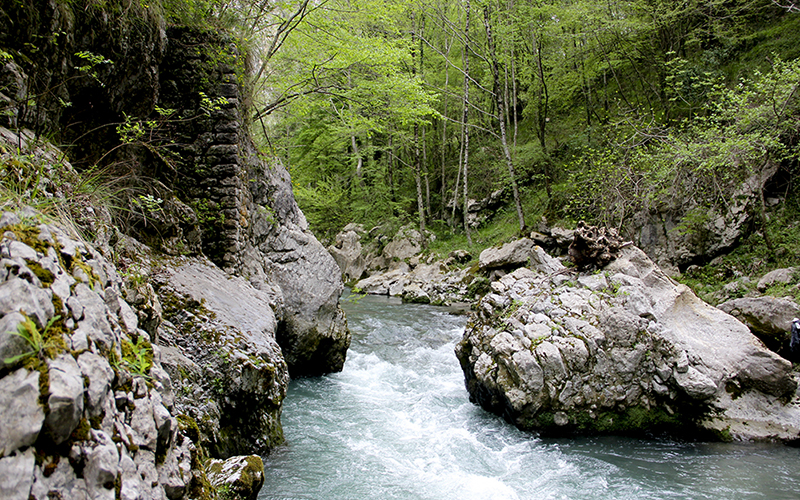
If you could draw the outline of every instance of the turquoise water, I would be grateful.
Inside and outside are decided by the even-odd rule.
[[[800,449],[774,445],[695,443],[613,437],[570,439],[545,439],[520,431],[469,402],[462,373],[452,349],[462,334],[467,318],[437,307],[403,304],[392,298],[369,296],[355,301],[342,299],[354,340],[343,372],[319,378],[292,380],[282,416],[287,443],[265,458],[266,479],[259,500],[411,499],[452,500],[560,499],[800,499]]]

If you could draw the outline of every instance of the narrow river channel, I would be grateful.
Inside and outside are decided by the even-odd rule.
[[[370,296],[355,300],[345,295],[342,301],[354,339],[343,372],[329,376],[291,381],[282,417],[287,443],[265,458],[266,480],[258,500],[304,500],[429,499],[433,500],[580,499],[800,499],[800,449],[776,445],[697,443],[606,437],[571,439],[544,439],[521,431],[470,403],[453,349],[460,338],[467,319],[437,307],[401,304],[398,299]]]

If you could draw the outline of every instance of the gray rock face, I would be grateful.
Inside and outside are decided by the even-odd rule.
[[[6,222],[0,244],[9,260],[27,259],[25,266],[9,266],[0,277],[0,303],[25,305],[5,308],[0,323],[10,328],[24,320],[23,312],[28,314],[41,338],[22,350],[23,358],[7,363],[0,379],[0,407],[4,408],[0,428],[0,498],[37,499],[57,498],[114,500],[118,486],[121,498],[144,499],[182,498],[187,491],[187,482],[191,475],[192,456],[173,416],[171,380],[160,365],[158,348],[147,343],[148,334],[137,327],[136,315],[126,303],[106,299],[120,296],[120,279],[113,267],[93,248],[69,236],[56,227],[31,223],[37,216],[33,213],[25,220],[6,213],[0,219]],[[38,281],[23,278],[31,267],[37,268]],[[21,303],[9,294],[24,291]],[[36,368],[32,371],[16,367],[22,364]],[[63,267],[61,262],[72,262],[71,270]],[[23,238],[31,244],[17,245]],[[138,359],[133,347],[140,349]],[[71,283],[61,288],[59,283]]]
[[[687,232],[681,230],[681,225],[686,223],[684,218],[696,208],[690,200],[676,199],[674,206],[665,206],[662,212],[656,213],[647,210],[635,215],[629,222],[626,234],[655,261],[666,270],[677,271],[678,267],[687,265],[700,258],[715,257],[734,247],[742,235],[746,234],[754,213],[753,206],[761,203],[757,194],[762,192],[764,185],[774,176],[778,169],[778,164],[770,163],[763,166],[763,171],[759,172],[737,185],[728,186],[730,203],[725,210],[701,208],[706,219],[691,231]]]
[[[28,372],[24,367],[0,379],[0,405],[3,409],[4,416],[0,431],[0,456],[7,456],[20,448],[33,444],[36,440],[42,427],[45,416],[43,409],[39,403],[39,371]]]
[[[211,460],[207,466],[207,475],[210,483],[217,488],[227,488],[236,499],[247,500],[256,500],[258,493],[264,482],[264,467],[261,457],[255,455],[234,457],[225,461],[219,460]]]
[[[181,140],[165,146],[177,153],[184,207],[192,207],[197,221],[203,220],[203,224],[177,222],[169,227],[181,226],[168,234],[185,234],[176,242],[193,249],[190,234],[200,230],[202,252],[224,270],[247,278],[254,287],[269,293],[279,291],[280,303],[276,310],[279,327],[278,339],[293,375],[318,374],[341,370],[350,339],[344,315],[337,304],[343,289],[340,268],[308,229],[307,221],[294,200],[289,173],[277,159],[264,160],[255,147],[241,118],[247,113],[236,70],[244,70],[244,63],[233,39],[213,29],[203,32],[183,27],[171,27],[167,33],[170,38],[163,64],[164,70],[159,101],[183,115],[195,117],[175,126]],[[212,99],[223,96],[228,103],[207,114],[197,109],[197,91],[203,91]],[[195,55],[198,50],[226,55],[218,59],[199,61]],[[174,176],[170,173],[163,183],[174,184]]]
[[[249,186],[252,199],[249,210],[252,220],[248,227],[248,236],[239,273],[250,277],[250,282],[259,290],[273,285],[280,289],[283,299],[283,309],[277,337],[292,376],[316,375],[342,370],[350,342],[350,335],[344,314],[338,302],[344,288],[339,267],[333,258],[308,230],[306,219],[295,202],[291,189],[291,181],[287,171],[279,162],[271,165],[253,161],[248,163],[251,177],[258,180]]]
[[[367,267],[367,263],[362,253],[363,250],[360,241],[360,233],[364,233],[362,228],[360,232],[358,227],[352,227],[350,225],[337,235],[335,245],[330,246],[328,250],[341,270],[342,276],[345,282],[351,282],[362,279],[365,275]]]
[[[800,306],[791,299],[765,296],[761,297],[749,297],[730,300],[719,305],[719,309],[733,316],[749,327],[752,332],[762,340],[774,351],[779,352],[787,346],[790,337],[791,323],[794,317],[800,317]]]
[[[49,413],[45,420],[46,427],[54,443],[59,444],[66,440],[77,426],[82,416],[84,397],[83,399],[84,385],[81,370],[77,363],[71,355],[61,355],[48,363],[49,371],[49,392],[48,401]]]
[[[279,417],[289,378],[286,364],[275,338],[278,325],[273,309],[277,297],[264,291],[255,289],[243,279],[229,275],[206,260],[187,258],[177,258],[165,262],[164,267],[156,273],[156,286],[164,308],[165,321],[160,334],[162,342],[181,348],[179,352],[169,350],[169,359],[164,358],[166,369],[184,388],[177,396],[176,407],[199,422],[205,435],[203,441],[215,456],[228,457],[250,451],[265,453],[284,440]],[[208,401],[199,406],[196,401]]]
[[[789,362],[769,351],[737,319],[700,301],[687,287],[674,283],[635,246],[622,250],[621,257],[597,274],[569,275],[565,273],[546,274],[521,267],[492,284],[492,292],[484,297],[457,350],[471,399],[491,411],[505,415],[522,428],[555,433],[586,432],[635,432],[660,428],[718,432],[739,439],[794,440],[800,436],[800,410],[785,400],[793,397],[797,386]],[[741,415],[758,414],[759,425],[747,428]]]

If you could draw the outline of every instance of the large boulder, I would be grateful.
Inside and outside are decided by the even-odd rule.
[[[788,345],[790,336],[791,324],[793,318],[800,316],[800,307],[794,300],[787,298],[780,298],[768,296],[748,297],[730,300],[717,306],[721,310],[735,317],[743,323],[772,350],[781,353]]]
[[[481,252],[479,259],[479,267],[481,270],[488,271],[495,269],[513,269],[530,264],[536,266],[545,266],[546,272],[556,272],[564,266],[556,259],[547,254],[529,238],[523,238],[505,244],[499,247],[490,247]]]
[[[251,284],[258,289],[276,287],[282,292],[283,308],[278,327],[277,338],[292,376],[318,375],[342,370],[351,338],[344,313],[339,306],[339,299],[344,289],[340,268],[334,259],[310,231],[304,215],[297,205],[292,192],[290,176],[284,166],[277,161],[271,164],[256,160],[258,156],[251,144],[246,150],[248,159],[250,198],[248,209],[250,221],[246,229],[247,239],[237,267],[239,275],[248,276]]]
[[[799,268],[792,267],[790,268],[782,268],[774,270],[764,275],[758,282],[756,286],[759,291],[763,292],[772,286],[781,284],[785,285],[791,283],[795,278],[795,274]]]
[[[348,283],[361,279],[365,276],[367,266],[366,261],[362,253],[362,246],[360,242],[360,234],[364,232],[358,225],[350,224],[344,228],[341,232],[336,235],[335,244],[329,247],[328,250],[341,270],[343,280]]]
[[[800,436],[800,409],[786,402],[795,397],[796,384],[789,362],[768,350],[737,319],[699,300],[687,287],[675,283],[635,246],[621,250],[619,258],[595,274],[550,273],[522,267],[492,283],[492,291],[482,299],[456,351],[464,372],[470,399],[491,411],[501,414],[523,429],[560,434],[578,432],[644,432],[659,430],[710,432],[721,438],[795,440]]]
[[[201,442],[216,458],[253,453],[265,453],[283,441],[280,414],[289,378],[287,366],[276,340],[278,324],[273,308],[279,308],[280,293],[255,289],[245,279],[229,275],[205,259],[183,257],[162,260],[162,266],[154,274],[154,283],[164,308],[164,320],[160,332],[160,340],[166,347],[162,362],[172,378],[179,382],[183,389],[176,396],[176,408],[199,423],[203,436]]]

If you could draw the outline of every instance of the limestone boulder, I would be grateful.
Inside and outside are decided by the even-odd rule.
[[[766,274],[758,281],[756,286],[759,291],[763,292],[773,285],[790,283],[794,278],[798,268],[793,267],[789,268],[783,268],[774,270]]]
[[[725,438],[792,441],[800,437],[800,410],[792,403],[797,387],[789,362],[767,349],[739,320],[699,300],[688,288],[673,281],[637,247],[621,249],[619,258],[596,274],[547,273],[523,267],[500,278],[480,302],[457,350],[471,400],[513,421],[518,427],[552,434],[669,431],[681,433],[686,431]],[[741,422],[750,414],[758,414],[759,425],[749,428]]]
[[[264,483],[264,466],[261,457],[252,455],[250,456],[240,456],[232,457],[226,460],[210,460],[206,467],[206,474],[211,485],[219,489],[224,488],[228,490],[230,500],[256,500],[259,492]]]
[[[790,336],[792,318],[800,317],[800,306],[793,299],[767,296],[760,297],[749,297],[734,299],[716,306],[721,310],[735,317],[744,324],[771,349],[777,352],[782,352],[787,349]]]
[[[163,261],[163,266],[155,274],[155,284],[165,313],[159,336],[167,346],[161,350],[165,368],[182,389],[174,396],[177,413],[184,413],[202,423],[204,434],[203,444],[216,456],[226,457],[249,452],[265,453],[284,440],[279,416],[289,377],[287,366],[276,338],[278,322],[273,311],[275,297],[250,285],[246,280],[227,274],[208,260],[195,258],[176,258]]]
[[[534,242],[527,238],[522,238],[505,244],[500,247],[493,247],[483,250],[479,257],[479,267],[484,270],[494,268],[526,266],[535,246]]]
[[[339,305],[339,299],[344,289],[340,267],[331,255],[309,230],[307,222],[293,196],[290,177],[284,166],[278,162],[270,164],[256,160],[258,156],[252,145],[248,142],[247,150],[249,175],[254,181],[249,184],[249,206],[250,221],[246,230],[246,239],[237,270],[238,274],[248,277],[253,287],[263,290],[271,288],[280,291],[282,307],[279,317],[277,339],[292,376],[318,375],[342,370],[351,339],[344,314]]]
[[[353,227],[355,225],[348,225],[345,229],[336,235],[335,244],[329,247],[328,250],[341,270],[343,280],[348,283],[358,280],[365,277],[367,266],[366,260],[362,254],[363,250],[360,240],[360,236],[363,232],[363,228]]]
[[[505,269],[512,270],[524,266],[529,266],[548,273],[556,272],[564,267],[560,262],[546,253],[529,238],[523,238],[505,244],[500,247],[493,247],[483,250],[479,257],[479,266],[481,270],[487,271],[495,269]]]

